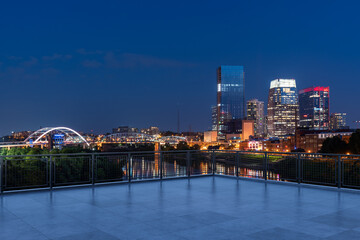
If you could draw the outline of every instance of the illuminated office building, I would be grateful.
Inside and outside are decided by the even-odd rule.
[[[325,130],[329,129],[330,122],[329,107],[329,87],[321,87],[312,87],[300,90],[299,93],[299,115],[300,119],[299,124],[300,127],[305,128],[316,130]]]
[[[265,132],[265,127],[264,108],[264,102],[257,99],[253,99],[248,101],[247,102],[247,119],[250,120],[254,120],[254,132],[255,136],[263,136]]]
[[[220,139],[228,133],[237,133],[241,132],[242,125],[241,120],[245,119],[245,102],[244,89],[245,85],[244,78],[244,71],[243,66],[220,66],[217,70],[217,100],[216,117],[217,121],[216,124],[216,128],[218,135]]]
[[[276,79],[270,82],[270,86],[268,100],[268,118],[267,120],[268,124],[267,129],[269,137],[277,137],[295,133],[295,130],[297,126],[298,116],[298,98],[295,79]]]
[[[332,113],[330,119],[330,129],[332,130],[341,129],[345,129],[349,127],[347,126],[346,125],[346,118],[347,114],[345,113]]]
[[[217,106],[213,106],[211,107],[212,119],[212,129],[210,130],[214,131],[217,131]]]

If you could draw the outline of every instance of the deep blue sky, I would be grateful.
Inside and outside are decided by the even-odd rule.
[[[295,78],[299,89],[315,85],[330,85],[331,111],[343,111],[348,113],[348,123],[360,119],[359,103],[360,99],[360,18],[358,1],[213,1],[64,1],[3,1],[0,7],[0,60],[1,104],[0,135],[8,134],[12,130],[35,130],[41,126],[66,126],[82,131],[109,132],[114,126],[129,125],[139,127],[158,126],[163,130],[169,129],[176,130],[176,110],[178,105],[181,113],[181,130],[204,130],[210,127],[211,106],[216,101],[216,68],[220,65],[243,65],[245,69],[246,99],[256,98],[266,101],[270,81],[275,78]]]

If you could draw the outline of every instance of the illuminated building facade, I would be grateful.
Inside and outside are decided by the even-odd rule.
[[[11,137],[13,142],[14,141],[22,141],[24,140],[34,132],[30,131],[22,131],[20,132],[12,132]]]
[[[139,131],[139,129],[137,128],[135,128],[127,126],[120,126],[117,128],[113,128],[113,133],[138,133]]]
[[[321,87],[312,87],[300,90],[299,93],[299,113],[300,117],[299,126],[305,128],[316,130],[324,130],[329,129],[330,122],[329,105],[329,87]]]
[[[217,106],[213,106],[211,107],[212,117],[212,129],[213,131],[217,131]]]
[[[263,149],[262,142],[260,141],[248,141],[248,149],[246,150],[257,151],[262,151]]]
[[[276,79],[271,82],[269,91],[268,102],[268,112],[267,127],[268,135],[272,137],[277,137],[295,133],[295,130],[297,126],[298,118],[298,98],[295,79]]]
[[[306,152],[311,153],[315,153],[320,151],[324,141],[328,138],[331,138],[337,136],[341,138],[343,140],[348,143],[349,140],[353,132],[354,131],[341,129],[333,131],[325,130],[318,130],[302,129],[298,129],[296,132],[296,136],[295,138],[297,149],[304,149]]]
[[[242,120],[242,140],[249,140],[250,138],[250,136],[254,136],[254,120]]]
[[[141,131],[139,132],[149,135],[156,135],[160,134],[160,131],[158,127],[150,126],[149,128],[141,129]]]
[[[219,140],[223,137],[228,133],[237,133],[241,132],[241,120],[245,118],[245,102],[244,89],[245,85],[244,76],[244,71],[243,66],[220,66],[217,70],[217,101],[216,116],[217,120],[216,125],[216,131],[217,129]]]
[[[207,131],[205,132],[204,133],[204,142],[216,142],[217,140],[217,132],[215,131]]]
[[[253,99],[248,101],[247,102],[247,119],[250,120],[254,120],[254,135],[257,136],[264,136],[265,132],[265,126],[264,107],[264,102],[257,99]]]
[[[330,119],[330,129],[334,130],[339,129],[344,129],[349,128],[346,125],[346,120],[347,114],[345,113],[332,113]]]

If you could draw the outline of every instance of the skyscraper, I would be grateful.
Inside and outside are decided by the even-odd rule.
[[[241,131],[241,120],[245,118],[245,102],[244,89],[245,85],[244,76],[244,71],[243,66],[220,66],[217,70],[217,131],[220,138],[227,133],[237,133]]]
[[[298,117],[298,97],[296,87],[296,83],[295,79],[276,79],[270,82],[270,86],[268,100],[268,135],[272,137],[276,137],[285,135],[290,134],[294,134],[297,125]]]
[[[330,129],[333,130],[349,128],[346,125],[346,118],[347,114],[345,113],[332,113],[330,119]]]
[[[247,119],[250,120],[254,120],[254,132],[255,136],[263,136],[265,132],[265,127],[264,108],[264,102],[257,99],[253,99],[248,101],[247,102]]]
[[[212,126],[211,130],[213,131],[217,131],[217,106],[213,106],[211,107],[212,117]]]
[[[300,127],[307,128],[315,130],[324,130],[329,129],[330,120],[329,109],[329,87],[321,87],[312,87],[300,90],[299,93],[299,111],[300,119],[299,123]]]

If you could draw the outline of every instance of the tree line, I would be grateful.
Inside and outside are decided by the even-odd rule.
[[[331,138],[328,138],[324,141],[320,151],[320,153],[325,153],[344,154],[348,154],[346,153],[355,154],[360,154],[360,129],[357,129],[351,136],[349,141],[348,143],[343,140],[338,136],[335,136]]]

